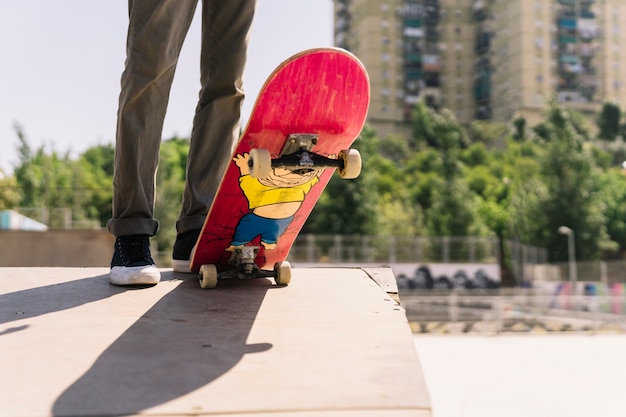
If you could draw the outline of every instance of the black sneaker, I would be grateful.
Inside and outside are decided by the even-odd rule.
[[[149,235],[130,235],[126,236],[117,237],[111,267],[109,278],[110,283],[116,285],[152,285],[157,284],[160,280],[160,273],[151,256],[149,239]]]
[[[178,234],[173,248],[172,263],[173,270],[176,272],[190,272],[190,262],[192,251],[193,251],[199,236],[201,229],[195,229],[179,234]]]

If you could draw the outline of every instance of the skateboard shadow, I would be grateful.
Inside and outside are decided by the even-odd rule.
[[[186,279],[161,299],[103,352],[88,371],[62,393],[53,406],[52,412],[53,416],[80,415],[133,415],[188,394],[210,383],[226,373],[241,360],[244,355],[269,350],[273,346],[269,343],[246,344],[249,334],[266,293],[273,286],[269,280],[237,281],[220,282],[218,289],[201,291],[196,280]],[[193,412],[191,408],[182,412]],[[169,279],[166,272],[163,278]]]

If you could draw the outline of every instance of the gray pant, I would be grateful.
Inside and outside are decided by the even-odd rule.
[[[199,0],[129,0],[129,21],[126,66],[121,78],[121,90],[119,101],[113,186],[113,214],[107,225],[109,231],[116,236],[139,234],[156,235],[159,224],[154,217],[155,181],[162,130],[172,82],[181,49]],[[201,227],[219,185],[240,131],[240,114],[243,97],[242,77],[247,55],[247,46],[257,0],[202,0],[201,88],[193,124],[187,166],[187,176],[181,210],[176,226],[178,233]]]

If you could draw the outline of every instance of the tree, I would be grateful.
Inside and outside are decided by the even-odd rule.
[[[444,110],[438,113],[422,104],[417,104],[414,114],[414,127],[413,131],[415,135],[424,135],[414,137],[413,141],[419,149],[428,146],[437,151],[440,162],[439,169],[439,179],[435,181],[435,187],[431,190],[430,207],[424,211],[425,224],[427,233],[432,236],[465,236],[478,234],[481,228],[476,215],[475,194],[472,193],[462,175],[462,164],[460,160],[461,149],[467,146],[467,135],[450,111]]]
[[[345,180],[336,175],[332,178],[304,226],[302,233],[322,234],[335,233],[348,235],[353,234],[374,235],[379,232],[377,221],[377,207],[379,200],[378,190],[381,186],[380,181],[381,173],[372,167],[373,163],[377,156],[380,144],[371,128],[365,127],[354,147],[360,150],[364,168],[358,178],[353,180]]]
[[[78,183],[80,183],[82,191],[76,196],[78,213],[75,216],[83,215],[82,221],[97,221],[100,226],[104,227],[112,215],[112,190],[114,159],[114,149],[112,144],[100,145],[90,148],[79,156],[78,162],[75,174]]]
[[[600,249],[599,242],[605,239],[604,219],[599,198],[597,178],[598,174],[593,158],[583,146],[584,137],[569,116],[570,114],[553,102],[549,108],[544,127],[545,155],[540,159],[543,180],[546,186],[546,193],[538,202],[545,217],[545,223],[538,222],[539,227],[534,229],[534,240],[548,248],[552,260],[567,260],[567,242],[556,230],[561,226],[566,226],[575,231],[577,258],[583,260],[597,259]]]
[[[182,138],[174,137],[162,142],[160,148],[160,161],[157,173],[157,182],[155,208],[155,217],[160,221],[160,230],[154,239],[160,252],[171,253],[176,236],[175,222],[179,216],[186,175],[186,165],[189,146],[189,141]],[[170,259],[161,260],[161,264]]]
[[[21,189],[20,198],[20,206],[24,208],[38,209],[40,213],[38,220],[42,221],[52,227],[65,227],[66,211],[74,207],[76,195],[75,189],[80,185],[76,183],[75,172],[76,168],[75,161],[70,160],[69,153],[60,156],[53,148],[48,154],[44,145],[33,152],[20,125],[15,125],[16,132],[20,144],[19,148],[20,162],[14,173],[16,180]]]
[[[599,200],[603,202],[603,212],[609,241],[615,242],[618,246],[618,254],[623,254],[626,250],[626,175],[619,169],[610,169],[599,175],[599,187],[600,191]]]
[[[512,137],[514,140],[519,142],[524,140],[526,136],[526,125],[527,123],[525,118],[523,117],[517,117],[517,118],[513,120],[514,132]]]
[[[622,116],[619,105],[611,102],[604,102],[596,122],[599,129],[597,138],[608,142],[614,142],[621,133],[621,127],[620,123]]]
[[[13,176],[6,176],[2,170],[0,170],[0,210],[13,209],[19,206],[20,195],[18,189],[16,178]]]

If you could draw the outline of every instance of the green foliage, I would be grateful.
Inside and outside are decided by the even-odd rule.
[[[379,234],[379,229],[377,222],[377,207],[381,194],[388,193],[393,189],[393,182],[384,180],[378,169],[369,169],[369,162],[380,163],[380,169],[385,169],[393,175],[394,170],[393,163],[382,160],[378,154],[380,143],[371,129],[366,129],[362,133],[360,138],[357,142],[363,163],[368,169],[364,169],[359,177],[354,180],[343,180],[338,175],[334,175],[318,202],[304,226],[303,233],[309,233],[326,234],[330,232],[349,235],[354,234]]]
[[[472,121],[467,128],[467,133],[469,138],[472,143],[481,143],[485,145],[494,145],[506,134],[506,125],[499,123],[488,122],[481,120],[478,121]]]
[[[157,171],[157,181],[155,211],[155,217],[160,221],[160,231],[154,239],[160,251],[167,252],[171,252],[176,235],[175,223],[179,215],[186,175],[186,166],[189,147],[189,141],[185,139],[175,137],[162,142],[160,148],[160,160],[159,167]]]
[[[17,179],[13,176],[6,176],[0,169],[0,210],[4,210],[17,208],[19,206],[20,196],[18,189]]]
[[[100,226],[104,226],[112,214],[111,206],[112,194],[112,186],[114,159],[114,147],[110,144],[105,145],[100,145],[89,149],[79,157],[75,172],[76,180],[81,183],[82,192],[77,196],[81,201],[81,212],[73,215],[84,217],[84,220],[96,220]]]
[[[610,142],[614,142],[621,132],[621,127],[620,123],[622,116],[619,105],[609,102],[604,102],[597,120],[597,125],[599,129],[598,139]]]
[[[413,136],[406,139],[391,135],[382,140],[367,126],[354,146],[361,152],[364,168],[359,179],[347,181],[334,176],[304,227],[304,233],[393,236],[497,236],[501,246],[503,275],[508,261],[502,242],[506,239],[518,239],[524,243],[548,248],[551,262],[567,260],[567,239],[556,231],[561,226],[569,226],[575,233],[578,260],[597,259],[607,254],[606,247],[618,247],[617,257],[626,252],[626,186],[618,140],[609,147],[607,143],[621,127],[617,116],[622,110],[607,104],[598,120],[602,150],[597,146],[579,114],[551,101],[540,124],[530,127],[523,118],[515,119],[509,133],[504,125],[480,121],[463,127],[445,108],[438,112],[420,103],[413,112]],[[94,221],[103,226],[110,216],[114,150],[110,144],[90,148],[76,159],[45,147],[34,149],[30,146],[21,127],[17,126],[20,161],[12,177],[0,178],[0,208],[23,207],[71,208],[73,222]],[[184,184],[188,143],[187,139],[174,138],[161,144],[155,214],[163,226],[156,240],[160,250],[170,250],[175,235],[174,224],[179,213]]]
[[[574,230],[577,243],[578,259],[596,259],[599,254],[599,244],[605,237],[604,220],[598,197],[597,170],[592,154],[583,146],[585,139],[584,130],[576,126],[576,121],[569,117],[570,113],[552,103],[544,123],[547,141],[544,152],[540,159],[542,181],[546,188],[546,193],[537,202],[541,207],[546,228],[536,228],[533,233],[535,242],[540,242],[547,247],[552,259],[567,259],[567,240],[555,232],[561,226],[567,226]]]
[[[516,141],[520,142],[526,139],[526,123],[527,125],[526,119],[522,117],[519,117],[513,120],[514,132],[512,136],[512,138]]]
[[[103,226],[110,216],[111,210],[111,189],[113,162],[113,149],[111,145],[99,146],[90,149],[77,159],[70,158],[69,154],[61,155],[55,150],[47,150],[44,145],[33,151],[22,128],[18,124],[15,127],[19,142],[20,162],[14,172],[14,180],[19,191],[19,200],[15,206],[30,209],[44,209],[48,214],[48,218],[39,218],[47,221],[50,227],[66,227],[69,219],[75,227],[85,227]],[[71,218],[67,219],[64,214],[71,212]]]
[[[614,169],[607,170],[598,176],[599,194],[597,198],[601,203],[601,208],[605,221],[607,235],[609,240],[618,244],[618,253],[623,253],[626,249],[626,177],[622,169]]]

